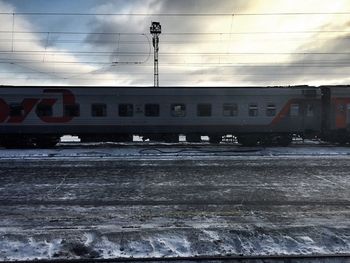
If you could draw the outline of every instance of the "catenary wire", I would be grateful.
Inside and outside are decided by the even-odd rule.
[[[12,15],[29,16],[142,16],[147,17],[152,16],[167,17],[172,16],[177,17],[215,17],[222,16],[220,17],[230,16],[228,17],[237,16],[298,16],[302,15],[303,16],[308,15],[306,16],[313,15],[350,15],[350,12],[272,12],[250,13],[92,13],[70,12],[72,13],[66,12],[0,12],[0,15]]]

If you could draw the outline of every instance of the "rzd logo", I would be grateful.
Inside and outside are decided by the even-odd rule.
[[[23,109],[23,113],[19,116],[10,116],[10,107],[4,100],[0,98],[0,123],[22,123],[33,109],[37,105],[42,105],[53,106],[57,102],[57,98],[46,98],[42,99],[34,98],[24,98],[20,104]],[[63,109],[67,105],[75,105],[75,98],[74,94],[70,91],[66,89],[46,89],[42,91],[45,93],[51,93],[62,94]],[[63,111],[61,116],[38,116],[43,122],[50,123],[63,123],[68,122],[73,119],[73,116],[64,116]]]

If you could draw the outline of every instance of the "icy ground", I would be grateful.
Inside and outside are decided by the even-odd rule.
[[[117,145],[108,144],[83,146],[67,144],[52,150],[10,150],[0,149],[0,260],[100,258],[161,257],[211,255],[241,255],[339,254],[350,253],[350,147],[300,145],[284,148],[248,148],[226,145],[213,147],[208,145]]]
[[[171,160],[175,158],[179,159],[226,159],[232,157],[273,157],[277,156],[281,157],[306,156],[304,157],[345,156],[350,155],[350,146],[338,146],[322,144],[310,141],[307,143],[295,143],[289,147],[242,147],[236,144],[222,144],[215,146],[208,144],[188,144],[184,143],[180,144],[152,143],[87,143],[83,144],[77,143],[60,143],[59,146],[53,149],[24,149],[12,150],[0,149],[0,159],[4,160],[9,159],[68,159],[72,161],[84,159],[88,160],[117,159],[125,160],[130,159],[156,159]]]

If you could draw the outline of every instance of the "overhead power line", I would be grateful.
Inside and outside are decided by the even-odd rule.
[[[81,75],[87,75],[93,78],[93,76],[106,76],[106,74],[116,73],[118,77],[126,75],[127,76],[131,75],[136,76],[149,77],[150,74],[152,74],[152,71],[146,72],[115,72],[111,71],[97,72],[82,72],[60,71],[46,71],[48,72],[40,71],[18,71],[16,72],[0,71],[0,75],[6,75],[4,76],[10,75],[15,77],[21,74],[32,75],[48,75],[52,74],[69,75],[71,79]],[[221,73],[216,72],[210,73],[206,72],[205,75],[235,76],[235,75],[244,76],[251,76],[249,75],[260,76],[270,75],[277,76],[282,75],[291,76],[295,76],[296,72],[288,72],[283,71],[279,72],[266,73],[268,72],[261,73],[257,73],[251,72],[253,73],[223,72],[219,72]],[[168,72],[164,71],[166,72],[162,72],[162,75],[177,76],[182,76],[186,77],[197,76],[203,75],[204,74],[200,71],[193,72],[189,74],[185,74],[184,72]],[[309,72],[308,70],[307,74],[314,75],[338,75],[342,76],[349,74],[346,72],[338,73],[340,72],[331,72],[315,71]]]
[[[167,66],[187,66],[196,67],[196,66],[201,68],[209,66],[224,67],[278,67],[298,67],[305,68],[312,67],[325,68],[340,67],[345,68],[350,67],[350,63],[311,63],[307,62],[289,63],[251,63],[223,62],[224,63],[218,62],[201,63],[191,62],[188,63],[184,62],[164,62],[160,65]],[[97,61],[48,61],[36,60],[14,59],[4,59],[0,60],[0,64],[19,64],[23,63],[27,64],[85,64],[108,65],[117,65],[118,63],[105,62]],[[151,65],[145,65],[141,63],[137,62],[121,62],[121,64],[125,64],[145,66],[153,66]]]
[[[159,55],[208,55],[219,56],[240,55],[350,55],[350,52],[315,52],[301,51],[299,52],[163,52]],[[15,53],[21,54],[25,53],[56,54],[100,54],[123,55],[129,56],[136,55],[149,55],[149,52],[129,51],[131,52],[121,51],[116,52],[114,51],[58,51],[60,50],[55,51],[33,50],[34,51],[26,50],[22,51],[0,51],[0,54],[17,54]]]
[[[89,78],[85,77],[77,78],[73,78],[61,76],[53,76],[51,77],[11,77],[11,79],[4,77],[0,77],[1,80],[11,81],[16,80],[27,80],[25,81],[34,80],[53,80],[57,79],[58,80],[81,81],[86,81],[90,83],[95,80],[96,81],[129,81],[130,79],[129,77],[121,78],[105,78],[107,77],[99,78]],[[280,81],[284,79],[288,79],[292,77],[291,75],[278,75],[272,74],[262,75],[258,75],[232,74],[232,76],[250,77],[254,78],[254,81],[262,80],[267,81],[271,81],[271,77],[274,76],[274,77],[278,76],[280,78],[272,81]],[[191,79],[168,78],[163,81],[164,83],[170,82],[185,82],[192,83]],[[225,77],[220,75],[220,81],[225,82],[232,83],[232,78]],[[136,80],[145,82],[144,78],[140,78]],[[203,81],[203,79],[199,78],[194,82]],[[307,78],[310,76],[302,75],[303,78]],[[315,75],[316,76],[320,76],[323,74]]]
[[[0,12],[0,15],[11,15],[34,16],[141,16],[148,17],[152,16],[165,17],[195,17],[226,16],[230,17],[235,16],[288,16],[311,15],[349,15],[350,12],[274,12],[268,13],[270,12],[258,13],[78,13],[56,12]]]
[[[229,32],[165,32],[161,34],[164,35],[221,35],[231,35],[260,34],[306,34],[323,33],[327,34],[332,33],[350,33],[350,30],[303,30],[301,31],[251,31]],[[15,31],[9,30],[0,30],[0,33],[7,34],[46,34],[51,33],[49,34],[83,35],[146,35],[145,33],[137,32],[85,32],[79,31],[81,32],[75,31],[27,31],[13,30]]]

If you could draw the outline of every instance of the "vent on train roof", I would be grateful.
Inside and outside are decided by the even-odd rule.
[[[317,90],[315,89],[304,89],[303,88],[302,93],[305,97],[316,97],[317,95]]]

